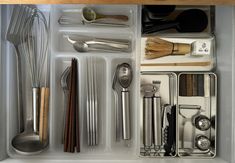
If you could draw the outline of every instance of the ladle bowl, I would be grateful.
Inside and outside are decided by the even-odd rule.
[[[39,139],[39,135],[33,132],[24,132],[14,137],[12,141],[12,146],[15,151],[20,154],[25,155],[33,155],[41,153],[46,148],[48,143],[46,142],[41,142]]]

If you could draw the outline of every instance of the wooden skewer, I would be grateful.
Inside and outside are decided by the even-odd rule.
[[[153,63],[141,64],[141,66],[207,66],[211,65],[211,62],[209,61],[207,62],[192,62],[178,63]]]

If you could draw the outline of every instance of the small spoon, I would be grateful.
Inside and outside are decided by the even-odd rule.
[[[89,23],[93,22],[99,19],[113,19],[118,20],[124,22],[128,21],[128,16],[122,15],[105,15],[97,13],[91,8],[87,7],[84,7],[82,10],[82,16],[83,20]]]

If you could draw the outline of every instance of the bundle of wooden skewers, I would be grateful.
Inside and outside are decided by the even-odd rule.
[[[66,111],[65,125],[64,136],[64,152],[71,152],[71,153],[75,152],[75,147],[77,152],[80,152],[80,141],[79,122],[79,116],[78,97],[78,80],[77,82],[78,76],[78,68],[77,61],[76,59],[72,59],[72,63],[71,68],[70,77],[69,92],[68,103]]]

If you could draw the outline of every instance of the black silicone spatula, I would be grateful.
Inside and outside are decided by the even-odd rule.
[[[157,24],[151,27],[143,29],[143,33],[146,34],[152,33],[160,31],[174,28],[175,29],[179,32],[201,32],[206,29],[206,28],[208,24],[208,20],[207,16],[205,12],[199,9],[188,9],[190,10],[186,10],[179,14],[174,21],[163,21],[156,23]]]

